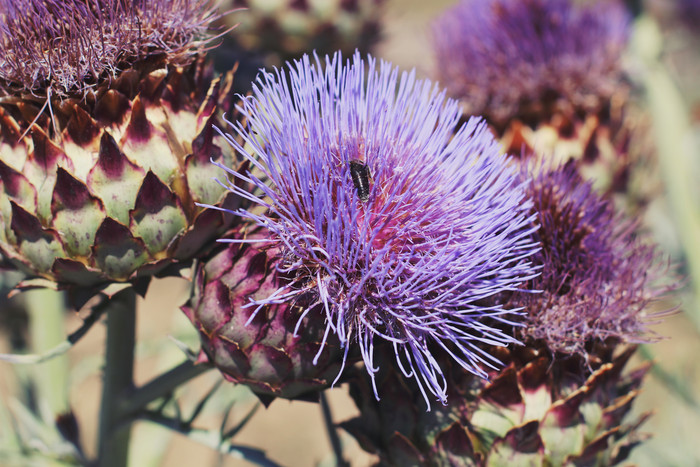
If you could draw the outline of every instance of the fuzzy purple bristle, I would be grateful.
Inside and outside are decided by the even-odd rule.
[[[61,96],[83,92],[105,79],[113,78],[134,62],[155,55],[165,55],[171,63],[184,63],[194,54],[205,49],[208,39],[206,33],[212,21],[219,17],[214,0],[0,0],[0,90],[7,92],[24,92],[42,96],[49,94]]]
[[[542,274],[531,281],[528,287],[542,291],[537,294],[526,293],[516,294],[514,303],[519,307],[524,307],[526,327],[521,330],[524,339],[540,339],[545,341],[551,350],[572,354],[586,355],[588,345],[596,341],[614,340],[633,343],[648,342],[654,338],[648,328],[649,324],[659,320],[666,312],[649,313],[649,303],[657,300],[673,286],[661,282],[668,269],[668,264],[648,240],[637,232],[636,224],[616,209],[611,200],[603,198],[578,174],[574,162],[553,168],[524,169],[523,178],[530,180],[528,191],[534,203],[533,211],[541,228],[534,235],[542,247],[533,257],[533,261],[542,267]]]
[[[326,333],[335,333],[346,349],[357,343],[368,373],[375,374],[374,347],[382,340],[394,346],[397,363],[405,376],[415,379],[427,402],[427,390],[443,403],[446,398],[445,378],[433,352],[445,352],[468,371],[481,376],[500,363],[487,352],[488,346],[504,346],[517,341],[508,332],[518,315],[486,300],[504,291],[514,289],[538,273],[528,260],[537,248],[530,239],[533,225],[523,185],[483,123],[475,118],[458,128],[461,115],[458,105],[431,82],[417,80],[414,72],[401,74],[389,64],[369,57],[366,64],[358,53],[345,63],[339,53],[323,60],[306,57],[285,69],[259,76],[252,95],[244,100],[240,109],[247,118],[247,125],[234,123],[231,128],[243,142],[229,136],[229,142],[255,166],[246,174],[227,172],[257,187],[256,195],[230,184],[229,189],[265,208],[264,212],[239,211],[235,213],[268,229],[284,253],[285,269],[294,273],[294,283],[265,300],[250,303],[255,307],[305,297],[306,310],[320,310],[326,321]],[[351,173],[351,160],[366,164],[366,192],[359,193]]]
[[[530,107],[538,108],[557,98],[563,98],[577,108],[587,110],[594,109],[620,86],[621,74],[620,61],[629,33],[629,19],[623,6],[615,1],[599,1],[585,6],[569,0],[462,0],[434,22],[433,33],[438,77],[453,97],[459,98],[469,113],[486,116],[489,120],[500,123]]]

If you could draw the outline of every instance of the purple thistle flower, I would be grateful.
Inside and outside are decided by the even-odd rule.
[[[269,304],[295,300],[305,305],[298,322],[311,313],[326,321],[326,336],[334,332],[345,349],[345,360],[351,345],[358,346],[368,372],[375,377],[374,348],[384,341],[392,344],[397,363],[406,377],[415,379],[427,403],[426,389],[442,402],[446,400],[446,380],[433,352],[446,352],[469,372],[485,377],[484,366],[493,368],[500,363],[483,348],[518,342],[498,325],[512,329],[517,313],[485,300],[507,290],[513,290],[536,274],[528,259],[536,249],[530,238],[532,222],[522,184],[483,123],[474,118],[457,130],[461,115],[457,104],[430,82],[417,80],[414,72],[401,74],[388,63],[369,58],[367,66],[358,53],[344,65],[340,54],[312,63],[307,55],[283,72],[263,73],[255,83],[252,96],[244,100],[240,109],[249,122],[231,124],[243,143],[230,136],[228,141],[255,166],[245,175],[224,167],[232,176],[258,187],[260,193],[252,194],[231,184],[229,189],[264,209],[235,212],[268,229],[284,253],[285,270],[294,274],[294,281],[266,299],[250,303],[259,309]]]
[[[660,280],[668,268],[653,246],[636,232],[636,224],[616,210],[612,201],[601,197],[577,172],[575,165],[572,161],[554,169],[523,169],[523,178],[530,180],[528,191],[534,202],[533,211],[541,228],[533,234],[542,247],[533,257],[533,261],[542,268],[542,274],[529,282],[528,287],[543,292],[516,294],[514,304],[526,312],[526,326],[520,332],[524,339],[543,339],[551,350],[586,355],[588,344],[612,338],[615,342],[648,343],[653,337],[647,327],[667,312],[647,314],[648,305],[673,287],[663,286]]]
[[[485,116],[491,123],[499,124],[516,115],[527,120],[536,118],[561,98],[576,110],[594,111],[620,87],[622,74],[619,62],[629,34],[629,19],[624,7],[615,1],[600,1],[585,6],[570,0],[464,0],[437,19],[433,29],[438,75],[452,96],[460,99],[468,113]]]
[[[164,56],[168,63],[185,64],[194,54],[203,51],[210,39],[205,36],[211,22],[219,17],[213,0],[0,0],[0,88],[41,95],[49,93],[60,96],[83,92],[105,78],[114,78],[127,66],[148,57]]]

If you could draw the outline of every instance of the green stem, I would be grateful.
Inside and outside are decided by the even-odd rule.
[[[198,365],[191,361],[187,360],[132,392],[127,400],[125,400],[121,407],[122,413],[126,416],[130,416],[134,415],[143,409],[151,402],[165,396],[169,395],[176,387],[213,368],[210,364],[203,363]]]
[[[135,293],[132,288],[127,288],[112,297],[107,305],[107,334],[102,398],[100,412],[98,446],[98,466],[103,467],[126,467],[128,462],[128,454],[131,430],[130,421],[123,416],[122,406],[133,387],[134,348],[135,342],[136,314],[136,300]]]
[[[66,308],[63,293],[48,289],[38,289],[25,292],[25,302],[30,319],[29,326],[32,347],[34,352],[40,354],[66,340],[66,334],[64,325]],[[68,378],[69,365],[67,357],[63,355],[35,366],[33,378],[39,401],[46,402],[53,416],[67,413],[69,409]]]
[[[0,361],[5,361],[17,365],[37,365],[56,358],[64,354],[72,348],[90,329],[98,319],[102,316],[103,310],[98,307],[95,307],[79,328],[68,336],[58,344],[48,350],[42,350],[50,347],[50,342],[54,342],[56,339],[49,339],[44,335],[35,334],[32,330],[33,339],[38,342],[42,342],[40,353],[26,354],[0,354]],[[41,321],[41,326],[46,326],[51,319],[43,314],[43,302],[38,302],[32,306],[39,316],[36,321]],[[58,297],[60,293],[53,291]],[[65,337],[65,332],[60,334]],[[30,315],[34,314],[30,309]]]

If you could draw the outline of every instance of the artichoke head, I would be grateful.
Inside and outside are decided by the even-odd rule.
[[[510,154],[536,157],[559,165],[571,159],[576,160],[580,173],[586,180],[590,180],[600,192],[624,195],[633,211],[645,205],[658,194],[659,186],[653,186],[651,174],[655,172],[652,144],[648,137],[649,131],[649,122],[647,117],[628,96],[629,90],[621,87],[609,100],[589,109],[574,106],[563,99],[555,99],[549,103],[545,100],[521,109],[520,113],[507,121],[492,121],[493,128],[498,135],[505,151]]]
[[[170,266],[192,258],[202,252],[231,225],[232,219],[214,210],[198,207],[195,203],[236,205],[228,191],[211,180],[219,174],[211,159],[235,168],[237,164],[232,149],[213,128],[231,102],[232,72],[214,79],[211,67],[200,57],[189,65],[175,66],[151,61],[152,66],[126,70],[113,80],[96,85],[92,91],[78,97],[44,98],[8,96],[0,101],[0,253],[26,273],[56,282],[60,285],[88,287],[111,282],[125,282],[162,273]]]
[[[452,391],[445,406],[434,404],[429,412],[419,406],[420,396],[409,390],[395,374],[386,372],[381,381],[382,400],[376,401],[368,381],[351,385],[351,393],[360,410],[360,416],[343,424],[344,428],[354,435],[364,449],[379,455],[381,465],[402,466],[500,466],[569,465],[604,466],[620,464],[626,458],[632,448],[646,437],[636,430],[649,414],[630,420],[625,419],[636,396],[641,382],[649,367],[645,366],[622,374],[623,370],[635,348],[628,348],[618,355],[597,362],[592,370],[582,359],[572,358],[562,360],[554,359],[542,349],[527,347],[510,350],[501,347],[501,360],[508,363],[502,371],[491,371],[489,383],[453,366],[447,372],[448,386]]]
[[[286,0],[279,2],[270,2],[266,0],[229,0],[233,8],[245,8],[230,16],[229,21],[240,24],[231,33],[237,44],[244,50],[275,54],[283,60],[295,58],[306,52],[316,51],[319,55],[330,54],[338,50],[350,54],[356,49],[365,52],[379,39],[381,7],[385,0],[325,0],[320,1]]]

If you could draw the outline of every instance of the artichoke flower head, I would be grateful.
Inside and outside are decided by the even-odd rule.
[[[635,111],[624,55],[630,33],[630,19],[621,1],[578,2],[570,0],[462,0],[434,21],[433,36],[438,78],[448,89],[451,96],[458,99],[467,114],[483,116],[497,133],[507,153],[520,155],[524,148],[528,156],[548,157],[563,163],[570,158],[578,160],[579,169],[585,178],[596,181],[596,188],[613,192],[643,191],[638,196],[649,196],[643,187],[638,187],[632,167],[647,164],[648,146],[639,143],[646,121]]]
[[[0,21],[0,253],[16,267],[37,278],[32,285],[99,287],[109,283],[128,283],[157,274],[202,252],[226,227],[228,221],[218,212],[200,209],[195,203],[218,204],[226,200],[225,190],[212,183],[210,158],[235,166],[231,150],[218,144],[213,127],[221,111],[229,106],[233,71],[217,79],[202,55],[210,45],[208,25],[220,16],[211,0],[105,0],[77,1],[1,0]]]
[[[249,225],[239,225],[227,233],[227,240],[235,240],[196,266],[193,291],[188,303],[181,308],[199,332],[202,346],[198,361],[209,361],[219,369],[226,380],[248,386],[266,406],[278,397],[298,400],[317,401],[319,392],[333,383],[343,364],[343,353],[337,340],[332,335],[324,338],[325,324],[313,314],[300,318],[303,308],[301,303],[282,300],[272,303],[259,311],[250,301],[266,299],[290,281],[294,276],[279,270],[284,261],[280,247],[268,245],[269,232],[262,228],[253,228]]]
[[[566,355],[582,355],[586,361],[599,361],[593,343],[628,344],[648,343],[658,339],[649,327],[659,322],[669,311],[653,311],[653,304],[660,301],[675,287],[668,263],[647,235],[638,231],[636,222],[617,208],[612,200],[597,193],[590,182],[584,181],[572,162],[562,165],[523,168],[523,179],[528,180],[528,192],[534,203],[532,210],[540,227],[534,235],[541,247],[532,260],[542,268],[542,274],[531,281],[527,288],[542,291],[538,294],[516,293],[511,298],[513,306],[524,308],[526,326],[518,330],[524,340],[542,341],[550,351]]]
[[[560,166],[533,165],[522,171],[538,228],[533,234],[541,248],[531,258],[543,273],[529,280],[522,290],[510,294],[511,307],[522,310],[523,326],[514,328],[514,334],[523,345],[497,348],[491,351],[505,366],[488,370],[488,380],[478,378],[451,362],[440,361],[446,377],[449,399],[430,414],[416,409],[420,393],[402,382],[401,374],[380,364],[391,359],[390,349],[378,349],[377,365],[382,370],[372,379],[360,375],[351,383],[351,393],[361,414],[342,425],[367,450],[378,455],[382,465],[479,466],[506,465],[573,465],[606,466],[623,464],[633,448],[648,437],[638,429],[651,414],[635,414],[631,409],[651,364],[628,365],[638,343],[652,342],[656,337],[648,327],[668,312],[651,312],[650,303],[660,300],[669,289],[660,279],[668,269],[656,249],[634,230],[634,223],[615,209],[610,198],[604,198],[582,179],[572,161]],[[374,385],[391,396],[377,403],[373,395]]]
[[[446,381],[435,355],[445,353],[464,370],[481,376],[500,362],[489,354],[490,348],[516,342],[509,333],[519,313],[503,309],[500,303],[484,303],[491,297],[516,288],[538,273],[528,259],[537,249],[529,234],[534,228],[522,183],[482,121],[473,119],[461,126],[458,104],[431,82],[416,79],[415,72],[401,73],[389,64],[356,54],[346,61],[339,52],[324,59],[305,56],[281,71],[259,75],[251,96],[240,105],[245,121],[232,124],[232,132],[246,144],[230,136],[231,143],[258,170],[241,173],[224,166],[232,179],[255,185],[260,195],[232,185],[231,191],[258,205],[259,210],[238,210],[236,214],[268,231],[266,243],[277,248],[282,259],[277,268],[292,276],[273,292],[252,297],[248,307],[261,313],[280,303],[293,303],[301,309],[298,319],[323,323],[321,344],[336,338],[347,356],[359,353],[370,377],[378,371],[375,350],[382,343],[392,346],[395,359],[391,364],[417,387],[429,408],[431,399],[446,401]]]

